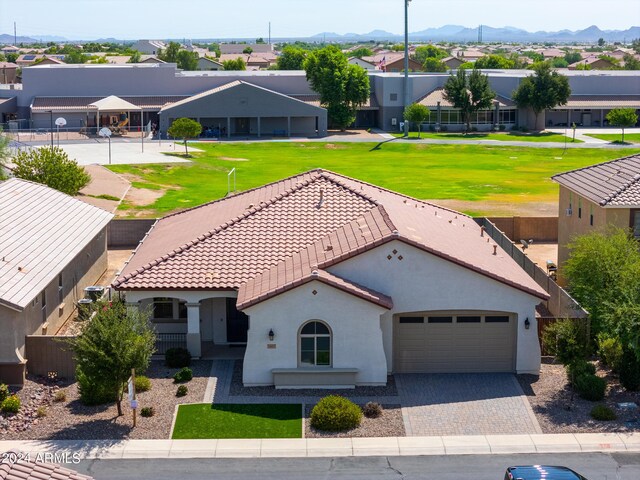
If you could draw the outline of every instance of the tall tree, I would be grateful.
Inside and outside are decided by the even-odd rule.
[[[175,42],[170,42],[166,49],[158,51],[158,58],[168,63],[178,63],[178,54],[181,48],[179,43]]]
[[[127,63],[140,63],[141,61],[141,54],[139,51],[135,51],[131,56],[128,61]]]
[[[444,58],[448,56],[448,52],[445,50],[437,47],[433,45],[426,45],[424,46],[420,46],[415,49],[414,57],[416,61],[422,64],[429,58],[433,58],[440,59]]]
[[[285,46],[281,53],[276,60],[277,70],[302,70],[304,62],[308,52],[300,48],[289,46]]]
[[[373,56],[373,51],[370,49],[366,47],[361,47],[354,50],[350,53],[350,56],[354,57],[361,58],[365,56]]]
[[[329,46],[310,53],[304,63],[307,78],[313,90],[320,94],[320,103],[327,107],[329,119],[335,127],[345,130],[355,120],[357,108],[363,104],[369,99],[370,93],[369,77],[361,66],[349,64],[346,58],[336,46]]]
[[[630,54],[624,54],[623,58],[624,64],[624,69],[627,70],[640,70],[640,60],[634,56]]]
[[[513,92],[512,97],[519,108],[530,108],[534,111],[536,128],[538,123],[538,116],[543,110],[552,109],[558,106],[566,104],[571,93],[568,78],[552,70],[551,66],[545,62],[540,62],[533,65],[534,75],[528,76],[523,79],[517,89]]]
[[[199,56],[197,52],[193,52],[186,50],[179,50],[177,58],[177,66],[181,69],[187,71],[194,71],[198,69],[198,62]]]
[[[421,104],[417,103],[413,103],[407,107],[404,111],[404,119],[417,125],[418,129],[418,138],[420,138],[421,129],[421,125],[424,121],[428,119],[430,114],[429,109],[425,106]]]
[[[495,93],[490,87],[487,75],[483,75],[480,71],[474,68],[468,76],[465,69],[459,69],[455,75],[451,74],[444,87],[445,97],[455,108],[459,109],[463,117],[466,128],[466,131],[470,131],[471,115],[482,109],[486,109],[490,108],[495,97]]]
[[[475,67],[479,69],[511,69],[515,68],[515,63],[511,60],[500,55],[494,54],[490,54],[492,55],[487,55],[480,58],[475,62]]]
[[[155,334],[153,328],[148,321],[148,315],[141,313],[128,311],[124,302],[117,301],[112,303],[99,303],[96,313],[83,329],[81,334],[70,341],[77,363],[77,375],[79,379],[81,399],[87,400],[91,403],[115,399],[119,416],[123,415],[122,408],[123,390],[133,368],[140,374],[147,369],[152,355],[155,349]],[[107,393],[100,398],[95,398],[95,390]]]
[[[612,125],[622,128],[622,135],[621,142],[624,143],[624,132],[625,128],[629,128],[635,126],[638,121],[638,116],[634,108],[618,108],[616,109],[610,110],[606,116],[607,121]]]
[[[167,133],[174,138],[182,138],[184,143],[186,156],[188,156],[188,150],[187,143],[188,139],[196,138],[202,133],[202,125],[196,121],[189,118],[182,117],[174,121],[168,129]]]
[[[430,57],[425,60],[423,64],[423,70],[426,72],[446,72],[448,69],[447,65],[440,59],[434,57]]]
[[[79,166],[75,160],[70,159],[65,151],[57,147],[43,147],[20,151],[12,160],[15,165],[13,169],[13,176],[46,185],[69,195],[75,195],[91,181],[91,177],[82,166]]]

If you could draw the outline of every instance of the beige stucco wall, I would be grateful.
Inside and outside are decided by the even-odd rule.
[[[604,208],[560,184],[559,203],[558,242],[558,278],[561,285],[566,284],[562,276],[562,267],[569,257],[569,250],[568,245],[575,237],[593,232],[608,225],[612,225],[622,228],[628,229],[630,220],[630,208]],[[567,216],[567,209],[571,206],[572,214]],[[590,217],[593,212],[593,225],[591,225]],[[583,213],[579,215],[580,205]]]

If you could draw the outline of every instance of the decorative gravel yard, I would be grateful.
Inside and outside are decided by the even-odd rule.
[[[228,439],[251,438],[302,438],[302,405],[298,404],[277,405],[276,404],[191,404],[179,406],[172,437],[174,439],[217,439],[224,438]]]

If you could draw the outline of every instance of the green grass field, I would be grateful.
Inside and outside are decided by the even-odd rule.
[[[586,134],[588,136],[599,139],[617,143],[621,141],[622,135],[620,134]],[[624,135],[625,143],[640,143],[640,133],[630,133]]]
[[[509,141],[544,142],[564,143],[566,138],[564,135],[550,132],[538,133],[507,132],[505,133],[485,133],[477,132],[464,135],[460,133],[443,133],[421,132],[420,138],[427,139],[452,140],[486,140]],[[409,138],[412,139],[418,138],[418,132],[409,132]],[[401,133],[393,133],[392,135],[399,138],[404,135]],[[577,139],[574,143],[583,143],[583,142]],[[569,138],[568,141],[573,143]]]
[[[227,172],[236,167],[237,189],[241,191],[316,168],[324,168],[375,184],[421,199],[453,199],[474,202],[469,208],[464,207],[467,213],[482,214],[486,206],[493,202],[512,203],[557,201],[558,186],[549,179],[554,174],[631,154],[632,150],[600,149],[559,149],[476,145],[430,145],[395,141],[382,144],[370,143],[271,142],[259,143],[197,143],[192,145],[204,151],[192,155],[193,163],[128,165],[110,165],[110,169],[118,173],[128,174],[135,187],[153,190],[161,196],[150,205],[136,205],[126,201],[120,206],[126,216],[151,217],[198,205],[225,196],[227,192]]]
[[[174,439],[211,439],[234,438],[302,438],[302,406],[298,404],[287,404],[283,405],[269,404],[190,404],[179,406],[172,437]]]

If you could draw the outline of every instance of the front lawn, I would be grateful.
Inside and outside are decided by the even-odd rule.
[[[454,140],[486,140],[509,141],[544,142],[565,142],[566,137],[561,134],[549,132],[535,133],[512,132],[494,133],[475,132],[466,134],[458,133],[435,133],[427,131],[420,134],[420,138],[425,139]],[[409,132],[409,139],[418,138],[418,132]],[[403,137],[403,133],[392,133],[397,138]],[[575,140],[575,143],[584,143],[579,140]],[[571,139],[566,140],[573,143]]]
[[[129,201],[131,192],[120,206],[120,214],[127,216],[152,217],[195,206],[225,196],[227,192],[227,172],[236,167],[237,190],[242,191],[316,168],[324,168],[421,199],[442,200],[459,200],[467,203],[455,208],[481,215],[491,210],[492,205],[521,205],[544,202],[557,204],[558,186],[549,179],[554,174],[633,154],[633,150],[594,149],[533,148],[491,145],[439,145],[393,141],[388,143],[263,142],[241,143],[196,143],[201,152],[193,153],[190,163],[123,165],[109,165],[111,170],[128,176],[142,192],[152,192],[150,203],[141,205]],[[531,213],[528,206],[522,214]]]
[[[621,143],[622,135],[620,134],[587,134],[587,136],[607,141],[614,143]],[[625,143],[640,143],[640,133],[629,133],[624,135]]]
[[[192,404],[179,406],[172,437],[174,439],[208,439],[231,438],[302,438],[302,406],[298,404],[286,404],[282,405],[272,404]]]

